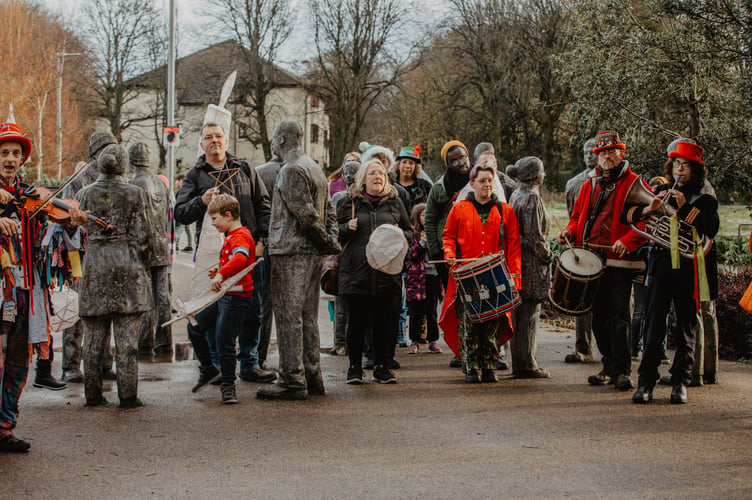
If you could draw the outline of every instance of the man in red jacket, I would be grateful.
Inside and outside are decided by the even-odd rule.
[[[631,379],[631,350],[630,298],[633,274],[644,268],[645,264],[633,253],[646,241],[643,237],[619,220],[627,194],[635,182],[642,182],[637,175],[630,170],[628,161],[624,159],[625,146],[620,140],[618,133],[613,131],[603,131],[595,137],[597,147],[593,150],[598,156],[598,163],[589,182],[584,183],[576,200],[569,223],[556,239],[562,244],[567,238],[576,246],[591,246],[600,253],[606,264],[606,270],[602,277],[592,310],[593,316],[593,330],[598,348],[602,356],[603,368],[601,372],[588,378],[590,385],[603,385],[614,382],[616,389],[626,391],[635,387]]]

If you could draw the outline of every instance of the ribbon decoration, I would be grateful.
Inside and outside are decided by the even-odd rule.
[[[696,300],[699,306],[699,302],[706,302],[710,301],[709,285],[708,282],[705,261],[705,257],[699,235],[696,229],[693,226],[692,230],[695,247],[696,295]]]
[[[671,257],[672,269],[680,269],[680,254],[678,246],[679,228],[679,221],[678,216],[676,213],[671,216],[670,221],[670,253]]]

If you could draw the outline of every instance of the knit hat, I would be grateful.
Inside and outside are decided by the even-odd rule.
[[[148,147],[144,142],[140,142],[132,145],[128,150],[130,165],[134,167],[149,168],[149,160],[150,152]]]
[[[612,131],[604,131],[599,133],[595,136],[596,146],[593,151],[596,154],[609,149],[620,149],[625,152],[626,146],[620,140],[618,132]]]
[[[468,148],[461,142],[457,140],[453,140],[448,142],[442,147],[441,152],[442,161],[446,164],[446,157],[450,149],[455,146],[458,146],[462,148],[468,153]]]
[[[382,224],[375,229],[371,234],[366,247],[366,255],[368,263],[373,269],[378,270],[391,275],[396,275],[401,273],[404,265],[404,259],[408,249],[408,244],[403,232],[400,228],[391,224]]]
[[[30,155],[32,146],[30,140],[24,136],[21,128],[15,123],[8,122],[0,124],[0,144],[7,142],[15,142],[21,145],[23,157],[20,163],[22,165],[24,164]]]
[[[543,161],[534,156],[527,156],[522,158],[521,158],[513,165],[509,165],[506,169],[507,175],[521,182],[527,182],[536,179],[543,168]]]
[[[414,150],[410,149],[402,149],[396,157],[396,161],[400,161],[402,159],[408,159],[420,164],[421,160],[419,156],[420,150],[420,144],[417,144]]]
[[[93,133],[89,138],[89,157],[93,158],[107,146],[113,144],[117,144],[117,139],[109,132],[99,131]]]
[[[699,164],[704,167],[705,165],[702,160],[703,148],[699,145],[688,142],[679,142],[675,151],[669,152],[669,158],[673,159],[679,157],[684,158],[691,162]]]

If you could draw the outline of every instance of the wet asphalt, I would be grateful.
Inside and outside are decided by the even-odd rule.
[[[546,380],[514,380],[504,371],[498,384],[465,385],[460,370],[449,368],[450,353],[408,355],[405,348],[397,348],[397,385],[346,385],[347,358],[321,354],[327,395],[300,402],[261,401],[253,397],[259,384],[238,381],[238,405],[222,405],[218,387],[191,394],[198,373],[196,360],[142,359],[139,369],[139,395],[146,407],[119,411],[115,383],[105,385],[108,407],[85,408],[81,383],[56,392],[32,387],[33,368],[21,401],[17,435],[33,444],[27,455],[0,454],[1,498],[384,498],[752,498],[752,365],[723,361],[720,365],[720,384],[690,389],[688,405],[669,405],[670,387],[657,386],[652,404],[631,404],[631,392],[586,385],[587,376],[599,372],[600,364],[564,364],[564,356],[573,350],[574,332],[544,325],[538,337],[538,360],[554,377]],[[176,294],[186,296],[191,269],[189,254],[180,253],[176,259],[174,277]],[[322,299],[319,320],[323,352],[332,345],[332,324]],[[187,340],[184,321],[173,328],[176,343],[185,344]],[[57,352],[53,373],[60,375],[60,356]],[[277,355],[273,351],[268,365],[277,367]]]

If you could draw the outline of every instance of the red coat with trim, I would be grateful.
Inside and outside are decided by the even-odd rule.
[[[508,270],[514,280],[516,288],[521,290],[521,250],[519,232],[516,216],[511,206],[506,203],[501,203],[502,209],[501,215],[496,205],[492,208],[485,226],[484,226],[472,201],[462,200],[454,205],[449,214],[443,232],[443,248],[445,257],[468,258],[479,257],[498,253],[502,248],[499,227],[503,218],[504,230],[504,249]],[[446,296],[439,323],[444,333],[445,341],[454,353],[459,357],[458,320],[454,304],[457,292],[457,286],[450,272]],[[503,344],[513,336],[511,312],[506,312],[499,324],[499,343]]]
[[[632,261],[641,259],[634,254],[647,240],[628,225],[621,223],[620,217],[627,195],[634,182],[644,182],[629,168],[629,164],[625,161],[626,165],[624,170],[617,180],[614,192],[613,211],[611,221],[610,244],[611,246],[619,239],[630,251],[622,257],[609,250],[607,254],[607,260],[613,260]],[[566,227],[574,237],[574,245],[583,247],[583,234],[588,215],[588,210],[591,203],[592,179],[583,184],[575,203],[569,222]]]

